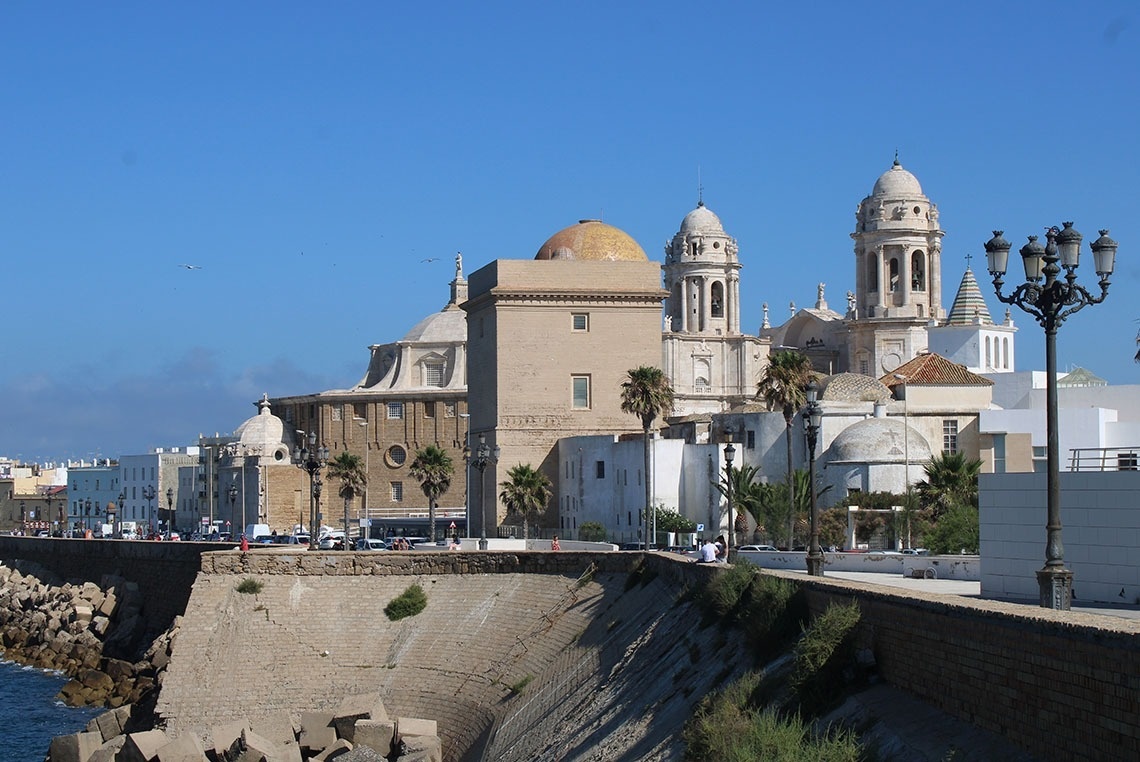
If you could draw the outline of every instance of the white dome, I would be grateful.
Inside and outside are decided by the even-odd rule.
[[[924,197],[921,187],[916,177],[908,171],[904,169],[896,159],[893,166],[879,177],[874,186],[871,196],[889,199],[898,199],[902,198],[909,199]]]
[[[874,417],[858,422],[848,427],[835,438],[830,447],[831,462],[876,463],[903,463],[909,457],[910,462],[924,462],[931,459],[930,445],[923,436],[912,428],[906,426],[908,442],[904,442],[904,422],[898,418]]]
[[[285,428],[282,420],[270,412],[270,404],[266,394],[258,403],[259,413],[243,422],[235,431],[235,435],[239,440],[239,450],[242,455],[254,455],[271,456],[278,461],[288,458],[289,450],[284,438]]]
[[[680,233],[708,233],[722,235],[726,234],[719,217],[705,206],[701,201],[697,208],[688,213],[683,220],[680,227]]]
[[[402,341],[412,343],[440,343],[465,342],[467,335],[466,313],[449,303],[447,308],[439,312],[429,315],[420,321],[403,337]]]

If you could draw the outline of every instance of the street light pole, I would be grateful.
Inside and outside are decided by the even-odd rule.
[[[730,549],[735,546],[733,499],[733,464],[735,453],[735,449],[730,435],[726,439],[726,445],[724,451],[726,479],[727,487],[726,491],[728,518],[727,543],[725,549],[725,562],[729,560]]]
[[[485,434],[479,433],[479,443],[470,464],[480,472],[480,537],[478,544],[479,550],[486,550],[488,546],[486,534],[485,487],[485,471],[488,465],[496,463],[500,456],[500,449],[497,444],[492,450],[487,444]]]
[[[309,546],[310,550],[317,550],[319,542],[319,526],[320,522],[319,501],[322,489],[322,482],[320,478],[320,470],[327,464],[329,452],[327,447],[318,447],[316,443],[317,439],[316,433],[311,433],[306,436],[306,432],[298,430],[304,444],[295,446],[293,457],[294,465],[308,473],[310,482],[310,509]]]
[[[904,478],[905,482],[904,489],[906,504],[905,508],[907,525],[907,547],[912,549],[911,524],[910,518],[912,509],[911,500],[911,483],[909,477],[909,437],[908,392],[908,379],[906,375],[895,373],[894,377],[902,382],[903,390],[904,414]]]
[[[112,538],[120,538],[121,532],[119,528],[119,522],[123,513],[126,497],[124,488],[119,494],[118,499],[118,503],[116,506],[116,510],[111,519],[112,533]]]
[[[147,522],[148,537],[154,531],[153,512],[153,503],[156,493],[154,486],[148,483],[143,491],[143,497],[148,501]]]
[[[168,505],[165,524],[165,530],[166,538],[169,539],[170,535],[170,526],[173,515],[173,507],[174,492],[172,487],[168,487],[166,493],[167,503]]]
[[[818,385],[814,378],[808,384],[806,391],[807,402],[803,417],[808,448],[809,462],[809,478],[808,487],[810,499],[810,535],[808,552],[806,558],[807,571],[810,576],[823,576],[824,558],[820,544],[817,492],[815,482],[815,453],[822,421],[822,408],[818,401]]]
[[[1046,338],[1047,476],[1047,537],[1045,566],[1037,572],[1040,607],[1069,611],[1071,607],[1073,573],[1064,566],[1060,504],[1058,411],[1056,367],[1056,332],[1068,316],[1091,304],[1099,304],[1106,298],[1118,244],[1108,237],[1108,229],[1100,229],[1100,237],[1090,245],[1094,260],[1094,270],[1099,277],[1100,295],[1094,295],[1076,282],[1082,236],[1072,226],[1073,222],[1062,222],[1063,230],[1053,226],[1046,232],[1047,244],[1043,247],[1034,236],[1028,236],[1029,242],[1020,249],[1026,280],[1007,296],[1002,294],[1003,276],[1006,271],[1011,244],[1002,237],[1003,231],[995,230],[994,237],[985,244],[988,267],[997,296],[1001,302],[1014,305],[1033,316],[1044,330]],[[1063,281],[1058,277],[1063,267],[1065,272]]]

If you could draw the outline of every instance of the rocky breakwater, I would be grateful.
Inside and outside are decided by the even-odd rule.
[[[118,707],[143,701],[153,693],[169,658],[170,646],[176,626],[147,644],[146,620],[142,615],[142,598],[135,584],[117,576],[107,575],[99,582],[66,582],[34,564],[17,564],[13,566],[0,565],[0,643],[7,658],[43,669],[59,671],[71,677],[59,695],[69,705]]]

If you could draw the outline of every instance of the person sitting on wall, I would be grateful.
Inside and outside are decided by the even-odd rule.
[[[718,553],[718,548],[711,540],[707,540],[700,548],[700,556],[697,562],[700,563],[712,563],[716,562]]]

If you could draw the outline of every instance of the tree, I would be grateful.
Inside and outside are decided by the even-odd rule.
[[[726,471],[721,473],[720,481],[712,484],[727,500],[729,492],[728,488],[731,480],[733,506],[737,512],[733,530],[742,534],[747,532],[747,516],[751,515],[758,526],[763,523],[759,510],[760,490],[761,485],[756,481],[760,471],[760,467],[746,464],[740,467],[726,466]]]
[[[452,459],[443,449],[434,444],[430,444],[417,451],[409,469],[409,474],[420,483],[421,489],[429,502],[429,538],[433,543],[436,538],[435,528],[437,507],[439,498],[448,491],[454,471]]]
[[[921,506],[930,510],[936,520],[954,506],[963,505],[978,506],[978,476],[982,465],[980,460],[967,458],[963,453],[942,453],[932,458],[925,468],[926,478],[918,483],[915,488]]]
[[[625,412],[638,416],[641,420],[643,429],[646,519],[652,504],[652,482],[650,448],[650,430],[654,420],[659,416],[663,417],[672,413],[673,408],[674,392],[669,380],[661,369],[650,366],[641,366],[627,372],[627,380],[622,383],[621,402],[621,409]],[[643,530],[643,547],[648,548],[648,525]]]
[[[758,383],[757,395],[766,402],[770,411],[782,411],[786,426],[785,433],[787,456],[787,481],[789,488],[789,548],[794,533],[795,507],[795,489],[793,471],[792,425],[796,415],[806,402],[806,388],[814,374],[810,361],[806,356],[795,350],[778,350],[770,354],[769,363]]]
[[[341,484],[337,494],[343,499],[344,513],[344,549],[349,549],[349,504],[358,494],[362,494],[365,486],[367,477],[364,471],[364,462],[361,457],[344,450],[328,463],[328,478],[338,480]]]
[[[976,554],[979,550],[980,540],[979,511],[977,507],[967,504],[957,504],[946,510],[937,523],[924,537],[925,542],[931,553],[938,555],[943,554],[955,554],[962,552]]]
[[[581,524],[578,531],[579,539],[590,542],[601,542],[605,540],[606,535],[606,531],[602,523],[589,521]]]
[[[508,516],[521,517],[523,528],[523,540],[527,539],[530,518],[544,512],[552,495],[551,483],[547,476],[528,464],[518,464],[507,471],[508,480],[500,483],[501,491],[499,497],[507,510]]]

